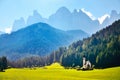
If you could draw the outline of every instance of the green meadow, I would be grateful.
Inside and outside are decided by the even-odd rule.
[[[109,68],[105,69],[96,69],[89,71],[78,71],[74,69],[65,69],[57,63],[55,63],[49,66],[38,68],[20,68],[22,69],[17,68],[13,68],[5,70],[5,72],[0,72],[0,80],[120,80],[120,67]]]

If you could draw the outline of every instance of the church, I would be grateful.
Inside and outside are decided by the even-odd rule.
[[[89,70],[93,69],[92,66],[91,62],[88,60],[87,61],[85,57],[83,57],[83,63],[82,70]]]

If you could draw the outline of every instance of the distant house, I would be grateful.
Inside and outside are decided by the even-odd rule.
[[[85,70],[91,70],[92,68],[91,62],[88,60],[87,62],[86,59],[87,58],[83,57],[83,65],[82,69]]]

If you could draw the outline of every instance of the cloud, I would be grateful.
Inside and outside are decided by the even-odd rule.
[[[110,17],[110,15],[108,14],[107,14],[103,15],[103,16],[98,18],[99,23],[102,24],[104,20],[108,17]]]
[[[6,33],[10,34],[12,30],[12,27],[8,27],[6,28],[5,29],[5,33]]]
[[[97,19],[92,15],[93,14],[87,11],[83,8],[80,10],[85,13],[87,15],[93,20]]]
[[[82,7],[81,11],[88,15],[93,21],[94,19],[95,21],[96,17],[92,15],[93,14],[87,11],[83,8]],[[102,24],[104,20],[108,17],[110,17],[110,15],[108,14],[107,14],[103,15],[103,16],[98,18],[99,23]]]

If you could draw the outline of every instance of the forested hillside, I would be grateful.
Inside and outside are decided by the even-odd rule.
[[[73,44],[69,46],[68,50],[62,54],[60,61],[62,65],[67,67],[71,67],[78,66],[76,65],[82,66],[82,57],[85,56],[89,61],[90,59],[91,63],[95,65],[95,67],[99,68],[103,68],[116,66],[120,66],[120,20],[117,21],[113,23],[113,24],[109,26],[104,29],[103,29],[95,34],[94,34],[90,37],[86,39],[85,38],[82,42],[81,40],[73,43]]]

